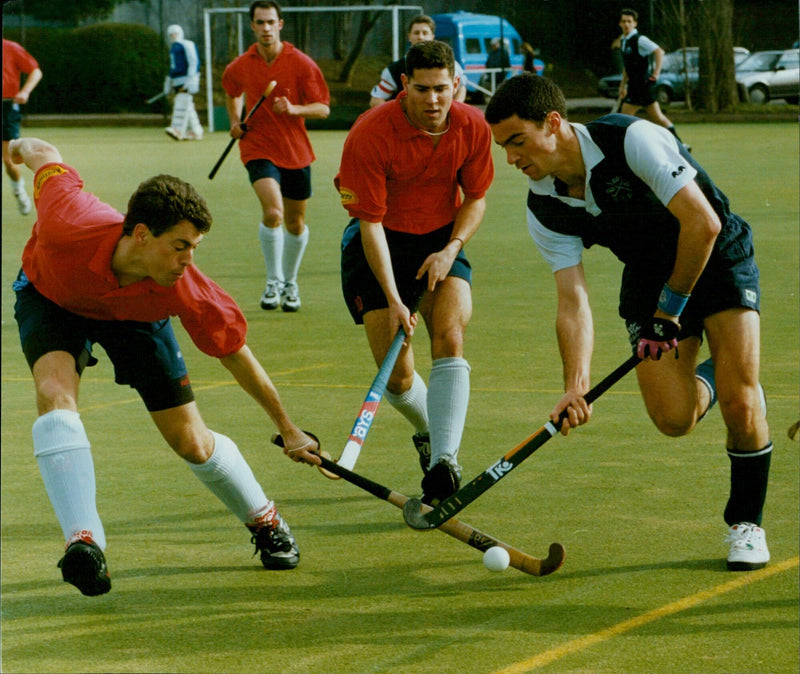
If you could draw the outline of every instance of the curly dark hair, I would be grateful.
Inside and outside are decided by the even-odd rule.
[[[279,21],[282,17],[282,10],[280,4],[273,0],[255,0],[249,7],[250,20],[253,21],[256,8],[269,9],[275,9]]]
[[[405,57],[407,77],[411,78],[416,69],[447,69],[451,77],[455,77],[455,60],[452,48],[446,43],[436,40],[424,42],[418,42],[409,49]]]
[[[492,97],[486,107],[485,118],[489,124],[496,124],[515,115],[521,119],[535,122],[539,124],[543,123],[549,112],[554,111],[558,112],[562,118],[567,119],[566,101],[562,91],[552,80],[532,73],[522,73],[503,82]]]
[[[200,234],[210,231],[213,219],[205,201],[192,185],[174,176],[161,174],[142,182],[130,198],[123,226],[123,235],[131,235],[136,224],[141,223],[145,224],[154,236],[158,237],[181,221],[186,220],[192,223]]]

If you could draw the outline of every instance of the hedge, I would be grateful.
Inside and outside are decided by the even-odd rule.
[[[144,25],[103,23],[74,29],[48,28],[26,28],[24,46],[37,59],[44,77],[31,96],[24,112],[30,114],[156,112],[160,112],[164,99],[153,105],[146,105],[147,99],[162,91],[164,78],[168,71],[168,49],[156,32]],[[4,38],[20,42],[19,30],[5,29]]]

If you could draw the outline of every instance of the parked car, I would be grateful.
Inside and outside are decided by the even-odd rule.
[[[660,105],[666,107],[671,101],[684,100],[686,95],[686,82],[688,78],[692,96],[699,92],[699,47],[687,47],[685,51],[685,64],[684,60],[684,50],[679,50],[665,54],[660,75],[654,86],[653,95]],[[622,75],[618,74],[602,78],[599,82],[598,89],[601,95],[611,98],[617,98]],[[749,50],[742,47],[733,47],[734,63],[737,68],[750,54]]]
[[[737,68],[736,79],[740,100],[759,104],[763,104],[773,99],[785,99],[788,103],[797,104],[800,99],[800,49],[754,52]]]
[[[468,81],[467,88],[469,92],[475,92],[474,84],[478,84],[485,69],[488,56],[491,51],[491,41],[496,38],[502,38],[508,46],[511,66],[506,77],[522,73],[524,60],[523,41],[518,32],[509,21],[498,16],[459,11],[459,12],[431,15],[436,24],[436,39],[446,42],[453,48],[455,58],[463,67]],[[539,59],[535,59],[534,66],[538,74],[543,74],[545,63]]]

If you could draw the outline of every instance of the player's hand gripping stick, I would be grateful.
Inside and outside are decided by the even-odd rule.
[[[436,528],[467,506],[509,473],[525,459],[538,449],[552,437],[557,434],[567,413],[564,409],[557,422],[549,421],[532,435],[497,461],[454,494],[425,514],[423,505],[418,498],[410,498],[403,508],[404,519],[410,527],[422,530]],[[638,355],[633,355],[584,395],[585,401],[590,404],[617,382],[640,362]]]
[[[246,124],[247,122],[270,94],[277,84],[273,79],[268,85],[266,89],[244,118],[241,124],[242,128],[246,131]],[[213,179],[222,164],[236,142],[236,137],[231,139],[224,151],[208,175],[209,180]]]

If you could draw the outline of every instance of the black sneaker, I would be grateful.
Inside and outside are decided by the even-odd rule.
[[[81,536],[68,545],[63,558],[57,563],[62,572],[63,580],[75,586],[86,596],[96,596],[109,592],[111,588],[110,577],[103,552],[89,536]]]
[[[293,569],[298,565],[300,554],[296,541],[292,535],[288,526],[278,513],[274,512],[273,516],[263,524],[257,525],[247,525],[252,534],[251,541],[256,547],[254,555],[260,553],[262,564],[267,569],[274,570]]]
[[[416,433],[411,437],[416,450],[419,454],[419,460],[420,466],[424,474],[427,476],[429,469],[431,454],[429,433]]]
[[[422,480],[422,492],[421,502],[430,506],[435,506],[459,490],[460,486],[460,471],[455,467],[444,459],[442,459],[430,469]]]

